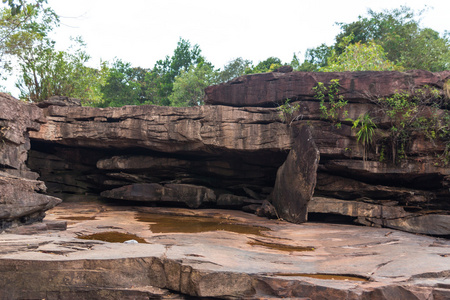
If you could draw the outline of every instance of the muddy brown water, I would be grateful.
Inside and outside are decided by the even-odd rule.
[[[78,238],[88,240],[98,240],[113,243],[122,243],[129,240],[135,240],[139,243],[147,243],[144,238],[139,237],[136,235],[128,233],[123,233],[115,231],[109,231],[107,232],[101,232],[88,235],[79,236]]]
[[[259,236],[264,236],[271,229],[261,226],[254,226],[245,224],[241,224],[235,221],[219,218],[192,216],[170,215],[147,213],[139,213],[135,218],[140,222],[144,222],[149,223],[150,230],[154,233],[197,233],[215,231],[226,231],[241,234],[247,234]]]
[[[362,276],[352,275],[347,275],[325,274],[318,274],[296,273],[275,273],[271,275],[286,277],[308,277],[317,279],[332,280],[354,281],[362,281],[366,282],[370,280]]]
[[[248,242],[249,245],[256,246],[261,246],[267,248],[281,251],[292,252],[297,252],[314,251],[315,249],[314,247],[310,246],[296,246],[283,244],[267,242],[258,240],[253,240]]]
[[[96,217],[94,216],[63,216],[61,217],[56,218],[59,219],[66,220],[77,221],[92,220],[96,220]]]

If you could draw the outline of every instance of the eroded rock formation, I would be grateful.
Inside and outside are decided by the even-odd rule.
[[[45,121],[41,110],[35,106],[20,102],[6,94],[0,93],[0,231],[9,227],[22,224],[26,224],[43,219],[45,215],[45,211],[60,203],[61,199],[45,195],[46,189],[44,182],[36,180],[39,174],[30,171],[25,162],[27,159],[27,153],[30,147],[29,131],[38,131],[40,124]]]
[[[274,183],[277,169],[285,159],[290,145],[289,132],[284,123],[272,121],[277,118],[275,109],[255,108],[236,108],[221,106],[209,106],[190,108],[143,106],[102,109],[64,106],[51,106],[45,109],[47,120],[39,132],[33,133],[34,149],[31,153],[30,166],[40,172],[43,179],[59,194],[103,192],[103,196],[116,199],[127,198],[118,195],[120,191],[133,194],[135,199],[151,198],[158,202],[184,202],[189,206],[194,205],[187,198],[171,199],[165,191],[173,191],[169,184],[181,186],[198,185],[200,190],[214,189],[215,197],[199,197],[205,199],[193,206],[221,205],[233,207],[267,198]],[[223,195],[235,195],[225,202]],[[157,193],[147,193],[150,187]],[[135,195],[139,189],[143,191],[140,196]]]
[[[296,224],[264,219],[237,211],[196,208],[220,207],[255,211],[257,215],[299,222],[316,218],[340,218],[367,225],[449,237],[450,168],[436,159],[436,154],[443,152],[445,145],[414,133],[404,159],[397,164],[379,160],[380,149],[370,149],[366,156],[349,123],[343,116],[339,128],[321,117],[320,106],[310,89],[317,83],[339,78],[343,86],[342,93],[348,100],[348,116],[353,119],[375,107],[367,98],[367,93],[389,96],[398,89],[429,84],[441,90],[450,72],[434,73],[416,71],[407,73],[390,72],[322,73],[276,73],[251,75],[207,89],[207,107],[177,108],[146,106],[99,109],[82,107],[73,99],[55,98],[37,107],[19,102],[2,94],[0,98],[0,127],[2,135],[0,170],[0,218],[2,226],[43,219],[44,211],[58,203],[60,199],[42,194],[46,187],[24,163],[29,152],[28,165],[48,187],[47,194],[64,198],[65,203],[53,209],[48,222],[7,230],[0,242],[0,298],[89,299],[93,298],[182,299],[187,295],[194,297],[238,298],[297,297],[332,299],[449,299],[448,240],[411,234],[389,229],[309,223]],[[300,104],[299,114],[291,124],[282,123],[274,104],[284,103],[287,97]],[[75,221],[66,231],[38,233],[40,227],[62,230],[61,219]],[[127,242],[101,242],[96,234],[104,236],[127,236]],[[388,120],[377,114],[377,134],[386,134]],[[198,223],[219,224],[198,233]],[[144,207],[154,205],[186,206],[191,209]],[[82,233],[97,241],[76,239]],[[108,203],[96,201],[101,196],[110,199]],[[27,132],[32,130],[30,152]],[[129,242],[130,233],[140,241]]]
[[[435,158],[444,152],[445,145],[436,141],[431,141],[420,135],[414,135],[405,153],[407,159],[394,164],[387,161],[379,162],[381,147],[375,147],[368,154],[367,162],[363,160],[363,147],[357,141],[348,118],[354,120],[369,111],[377,118],[377,135],[387,137],[389,129],[388,119],[371,100],[375,97],[390,97],[396,92],[413,90],[429,86],[442,91],[450,78],[450,71],[435,73],[417,70],[406,72],[355,72],[333,73],[305,73],[301,72],[256,74],[251,76],[244,76],[223,84],[206,88],[205,103],[238,106],[251,106],[268,107],[283,104],[286,98],[300,103],[300,107],[297,125],[306,123],[310,126],[321,156],[315,193],[316,199],[309,205],[309,212],[316,216],[328,214],[347,216],[362,224],[377,226],[381,225],[413,232],[440,235],[448,235],[450,226],[449,205],[450,168]],[[349,116],[342,116],[337,120],[342,126],[338,128],[321,117],[319,101],[314,98],[315,93],[313,88],[318,82],[327,83],[333,79],[338,79],[340,84],[340,93],[348,102],[345,108]]]
[[[389,120],[377,110],[370,97],[387,97],[398,91],[429,85],[441,90],[450,77],[450,71],[435,73],[420,71],[411,72],[281,73],[277,72],[244,76],[227,83],[206,88],[206,106],[189,108],[179,108],[148,106],[112,108],[103,109],[74,106],[51,105],[43,109],[47,122],[31,135],[33,143],[29,164],[33,170],[38,170],[50,189],[50,193],[67,199],[72,195],[95,196],[99,194],[112,199],[130,198],[160,203],[198,207],[232,207],[255,211],[260,204],[272,194],[278,168],[283,164],[295,165],[296,161],[284,163],[293,145],[304,142],[291,137],[290,130],[308,127],[320,154],[314,199],[309,206],[309,213],[314,218],[330,215],[342,215],[362,224],[391,227],[413,232],[448,236],[449,221],[450,168],[436,160],[436,155],[444,151],[445,145],[437,141],[431,141],[420,135],[413,135],[409,146],[405,151],[407,159],[394,164],[385,160],[380,163],[380,146],[367,151],[357,140],[349,118],[354,120],[370,110],[377,120],[377,134],[384,137],[389,133]],[[348,102],[346,108],[349,116],[339,116],[340,128],[322,118],[319,100],[314,99],[313,87],[319,82],[326,82],[339,78],[341,93]],[[288,98],[300,104],[297,120],[290,127],[281,120],[275,107]],[[197,188],[192,197],[181,198],[170,186]],[[306,180],[314,186],[314,176]],[[287,206],[283,204],[277,207],[279,212]],[[284,191],[291,192],[286,181]],[[294,183],[293,191],[302,183]],[[214,197],[207,196],[212,190]],[[441,226],[430,226],[431,222]]]

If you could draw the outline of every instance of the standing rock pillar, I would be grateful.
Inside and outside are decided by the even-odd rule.
[[[319,151],[312,137],[311,131],[308,125],[304,124],[291,127],[292,147],[288,155],[286,160],[278,170],[275,184],[273,192],[271,196],[272,203],[278,212],[279,217],[294,223],[302,223],[307,221],[307,204],[312,198],[316,182],[317,169],[320,157]]]

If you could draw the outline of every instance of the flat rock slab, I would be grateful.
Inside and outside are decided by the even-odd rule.
[[[286,73],[276,72],[262,73],[242,76],[222,84],[210,86],[205,89],[205,103],[212,105],[251,106],[272,106],[276,103],[283,103],[287,99],[302,99],[313,98],[315,94],[313,89],[319,81],[326,84],[333,79],[338,79],[340,84],[340,92],[347,100],[356,101],[364,99],[366,94],[370,93],[382,97],[390,96],[400,90],[407,90],[412,86],[420,87],[426,85],[442,88],[445,82],[450,76],[450,71],[437,72],[433,73],[421,70],[411,70],[406,72],[388,71],[375,72],[371,71],[345,72],[292,72]]]
[[[218,210],[198,210],[167,208],[117,207],[99,203],[64,203],[48,212],[47,221],[66,220],[68,225],[67,231],[51,231],[30,235],[4,233],[0,235],[0,299],[34,298],[59,299],[110,299],[116,297],[153,298],[168,299],[185,295],[203,297],[261,299],[267,297],[281,297],[323,299],[450,299],[450,240],[410,234],[394,230],[344,225],[312,223],[296,224],[261,218],[238,211]],[[96,234],[96,238],[107,239],[105,234],[137,241],[128,243],[81,239],[78,237]]]

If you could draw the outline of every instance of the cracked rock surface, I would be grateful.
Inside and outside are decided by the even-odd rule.
[[[289,297],[317,299],[448,299],[450,295],[450,244],[448,240],[411,234],[394,230],[356,226],[314,223],[294,224],[278,220],[268,220],[241,212],[211,209],[199,210],[172,208],[152,208],[113,206],[103,203],[84,202],[72,203],[66,202],[49,211],[45,222],[67,222],[67,231],[47,231],[27,236],[26,228],[34,225],[20,227],[21,232],[10,231],[0,235],[0,299],[34,298],[57,299],[108,299],[120,297],[131,299],[182,299],[188,297],[215,297],[221,299],[259,299]],[[79,239],[92,236],[106,241],[112,237],[133,237],[140,242],[129,243]]]

